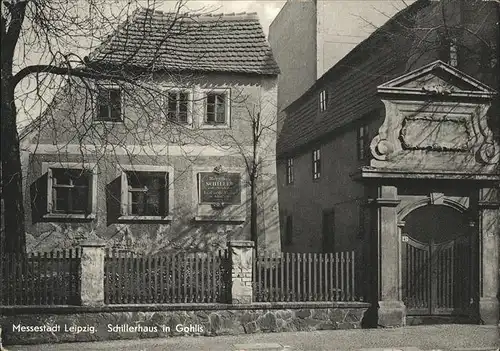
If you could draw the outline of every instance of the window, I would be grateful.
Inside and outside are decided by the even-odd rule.
[[[121,91],[119,87],[103,87],[98,87],[97,104],[97,113],[96,120],[101,121],[117,122],[122,120],[122,100]]]
[[[54,213],[73,214],[83,214],[92,212],[89,199],[90,195],[91,173],[85,170],[73,169],[54,168],[51,169],[52,177],[52,198],[53,202],[52,211]]]
[[[323,246],[323,252],[335,252],[335,214],[333,209],[323,211],[322,222]]]
[[[449,64],[454,67],[457,67],[458,65],[458,51],[457,46],[455,41],[450,41],[449,46]]]
[[[363,125],[358,128],[357,137],[357,150],[358,160],[365,160],[369,155],[369,141],[368,130],[367,125]]]
[[[287,158],[286,169],[286,183],[288,184],[292,184],[294,180],[293,169],[293,158]]]
[[[285,219],[285,245],[291,245],[293,242],[293,224],[292,217],[291,215],[287,215]]]
[[[227,123],[227,103],[228,101],[227,94],[223,93],[212,93],[207,93],[206,100],[206,112],[205,123],[210,124],[223,124]]]
[[[169,172],[143,171],[139,171],[129,170],[122,173],[122,215],[126,216],[141,217],[166,217],[169,213]]]
[[[319,98],[320,106],[320,110],[321,112],[326,111],[328,104],[328,94],[326,90],[322,90],[320,93]]]
[[[458,67],[458,48],[456,40],[454,39],[443,37],[441,39],[439,51],[439,59],[445,62],[454,67]]]
[[[187,124],[188,123],[189,97],[189,93],[185,91],[172,91],[168,92],[167,111],[167,118],[171,121]]]
[[[312,172],[314,180],[319,179],[321,174],[321,166],[320,153],[320,149],[316,149],[313,151],[312,158],[312,168],[313,172]]]
[[[95,218],[97,201],[97,177],[95,164],[61,163],[52,164],[43,162],[42,167],[45,176],[39,179],[46,183],[47,189],[45,201],[46,201],[46,209],[40,208],[44,218],[68,218],[91,219]]]

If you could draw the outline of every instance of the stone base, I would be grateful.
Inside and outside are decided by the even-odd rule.
[[[73,307],[45,308],[44,312],[33,308],[30,314],[18,309],[10,309],[9,315],[0,316],[0,324],[3,328],[3,340],[5,344],[31,344],[111,340],[199,335],[208,336],[246,334],[264,332],[288,332],[339,329],[361,329],[361,319],[370,304],[361,302],[339,303],[303,303],[280,303],[274,306],[270,303],[254,303],[247,306],[236,306],[217,304],[195,304],[131,306],[104,306],[100,308]],[[42,328],[50,327],[51,330],[37,332],[26,329],[26,326]],[[81,326],[80,330],[74,329]]]
[[[493,297],[486,298],[482,297],[484,298],[480,298],[479,307],[481,323],[487,325],[498,325],[500,317],[500,313],[499,308],[500,308],[500,304],[497,298]]]
[[[385,327],[400,327],[406,325],[406,307],[402,301],[379,301],[378,318],[378,325]]]

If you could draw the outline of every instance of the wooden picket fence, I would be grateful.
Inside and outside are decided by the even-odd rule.
[[[308,301],[355,301],[362,300],[362,296],[357,291],[356,282],[360,280],[355,274],[360,269],[356,265],[356,255],[354,250],[345,252],[327,253],[283,253],[279,255],[264,253],[254,259],[253,281],[254,285],[254,302],[271,302],[275,301],[284,302],[289,301],[293,302]]]
[[[228,301],[230,290],[230,268],[229,255],[227,249],[212,253],[190,253],[164,254],[152,256],[140,256],[133,253],[112,251],[107,251],[105,262],[105,279],[104,283],[105,295],[105,303],[109,304],[150,303],[202,303],[215,302],[224,303]]]
[[[18,254],[4,253],[0,259],[1,264],[0,291],[0,305],[76,305],[80,304],[79,289],[80,280],[79,273],[80,258],[81,254],[79,249],[70,249],[42,253]]]

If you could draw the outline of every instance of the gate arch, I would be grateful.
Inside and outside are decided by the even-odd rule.
[[[428,198],[413,202],[397,212],[402,220],[401,222],[402,298],[407,308],[407,315],[471,315],[471,304],[473,277],[472,237],[468,221],[468,207],[461,202],[448,200],[433,205]]]

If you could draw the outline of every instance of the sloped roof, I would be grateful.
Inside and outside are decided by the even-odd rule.
[[[138,11],[89,56],[90,62],[99,64],[122,65],[139,68],[174,71],[186,71],[225,72],[268,75],[278,75],[279,69],[256,13],[192,15],[169,13],[142,9]]]
[[[277,144],[278,154],[284,156],[328,136],[347,124],[361,117],[381,104],[380,99],[377,95],[377,86],[404,73],[406,61],[401,54],[395,55],[391,49],[386,47],[384,35],[395,30],[391,27],[399,22],[403,18],[414,18],[411,16],[432,3],[428,0],[418,0],[400,11],[358,45],[321,77],[301,96],[284,109],[287,115]],[[334,88],[329,90],[329,109],[318,117],[318,98],[317,93],[326,86],[331,84]]]

